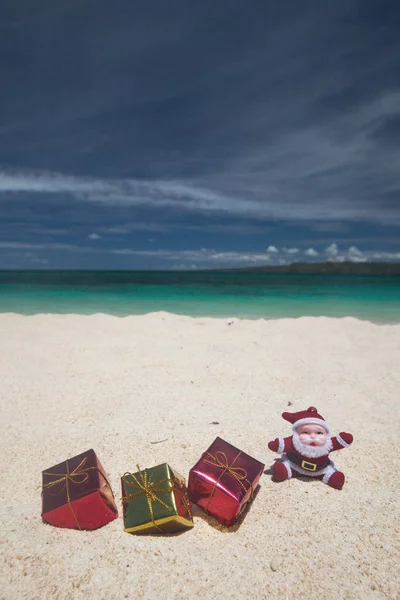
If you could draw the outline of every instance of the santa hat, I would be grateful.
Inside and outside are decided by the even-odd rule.
[[[303,425],[310,424],[317,424],[323,427],[329,435],[330,430],[328,425],[324,419],[317,411],[315,407],[311,406],[306,410],[293,413],[284,412],[282,415],[283,418],[293,424],[293,431],[297,430],[297,428]]]

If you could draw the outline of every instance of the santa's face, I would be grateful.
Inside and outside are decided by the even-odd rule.
[[[324,446],[327,440],[327,434],[325,428],[317,424],[306,424],[299,427],[297,431],[300,442],[306,446],[317,447]]]

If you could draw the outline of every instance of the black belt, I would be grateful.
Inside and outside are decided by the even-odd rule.
[[[289,460],[298,465],[307,471],[317,472],[323,469],[328,466],[330,462],[329,458],[321,465],[305,460],[303,460],[297,456],[293,454],[288,453],[287,456]]]

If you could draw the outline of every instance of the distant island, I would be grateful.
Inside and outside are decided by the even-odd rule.
[[[293,274],[321,274],[344,275],[400,275],[400,263],[378,262],[362,262],[358,263],[348,261],[344,262],[293,263],[288,265],[276,266],[267,266],[236,268],[229,269],[229,271],[242,272],[284,273]]]

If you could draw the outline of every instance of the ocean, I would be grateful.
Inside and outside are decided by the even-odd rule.
[[[234,317],[250,319],[261,319],[292,318],[304,316],[355,317],[379,323],[400,323],[400,276],[381,276],[274,274],[257,272],[209,271],[174,272],[168,271],[103,272],[99,271],[1,271],[0,276],[0,313],[10,312],[28,315],[43,313],[64,313],[89,314],[102,313],[119,316],[137,315],[161,311],[196,317]]]

